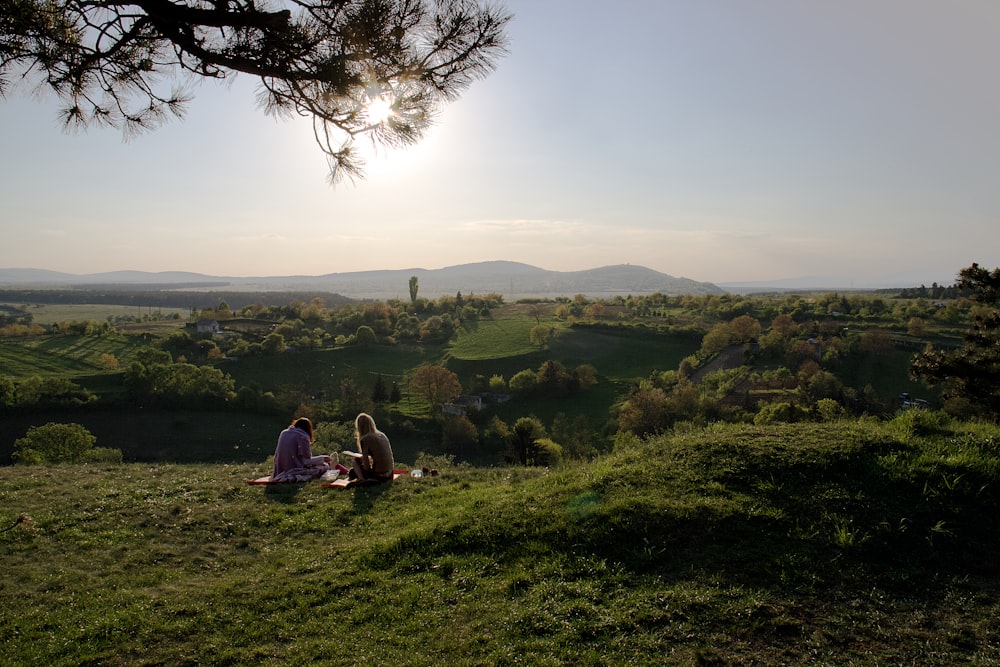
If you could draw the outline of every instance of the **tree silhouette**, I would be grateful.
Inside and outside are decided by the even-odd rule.
[[[417,276],[411,276],[409,279],[409,292],[411,303],[416,303],[419,288]]]
[[[956,350],[946,351],[931,347],[915,357],[911,365],[911,375],[932,385],[940,383],[944,386],[943,396],[947,402],[967,402],[971,412],[995,416],[1000,414],[1000,267],[990,271],[975,264],[961,270],[956,287],[967,292],[980,307],[974,310],[972,325],[965,335],[965,343]]]
[[[127,135],[159,126],[170,116],[182,117],[192,83],[199,78],[227,79],[240,72],[259,79],[259,102],[266,112],[278,116],[311,116],[315,139],[330,161],[331,180],[362,175],[362,163],[352,142],[357,135],[368,135],[383,146],[409,145],[421,138],[442,102],[454,99],[474,81],[490,73],[506,49],[505,28],[511,16],[500,6],[468,0],[101,0],[0,0],[0,93],[9,77],[37,79],[66,103],[61,117],[67,126],[108,125],[122,128]],[[167,90],[161,82],[165,79],[181,82]]]

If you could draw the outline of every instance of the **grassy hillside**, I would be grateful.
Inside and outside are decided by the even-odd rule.
[[[142,347],[148,345],[148,341],[136,336],[95,336],[67,335],[63,336],[48,336],[32,338],[0,340],[0,373],[17,378],[39,375],[72,378],[110,372],[101,362],[101,356],[105,354],[114,356],[122,367],[131,361],[136,351]]]
[[[932,416],[909,414],[886,424],[871,422],[761,427],[729,426],[666,437],[587,463],[557,470],[444,468],[439,477],[403,478],[392,486],[348,491],[325,489],[316,483],[273,490],[243,484],[260,466],[151,465],[69,468],[0,468],[0,528],[3,610],[0,620],[0,654],[8,664],[218,664],[597,665],[640,664],[997,664],[1000,660],[1000,524],[1000,431],[993,427],[941,427]]]

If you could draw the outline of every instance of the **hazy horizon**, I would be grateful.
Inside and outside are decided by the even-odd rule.
[[[486,260],[486,261],[436,267],[416,266],[393,268],[368,269],[320,274],[221,274],[179,270],[147,271],[140,269],[117,269],[88,273],[74,273],[34,267],[0,267],[0,287],[12,272],[35,272],[50,273],[80,279],[96,277],[117,276],[124,280],[131,274],[142,276],[158,276],[165,281],[164,276],[180,278],[185,277],[225,280],[254,281],[267,281],[293,278],[314,279],[329,276],[347,276],[355,274],[397,273],[416,272],[433,272],[480,265],[503,264],[517,264],[548,272],[572,274],[622,266],[630,266],[642,269],[657,270],[642,265],[628,264],[595,266],[567,271],[558,270],[511,260]],[[931,279],[903,280],[870,283],[843,276],[827,276],[807,275],[765,280],[695,281],[711,284],[739,287],[788,287],[846,289],[871,289],[928,286],[934,283],[949,286],[957,279],[957,274],[943,280]],[[657,272],[678,279],[695,280],[688,277],[660,271]],[[28,279],[22,277],[22,284],[27,284]],[[18,282],[8,284],[15,287]]]

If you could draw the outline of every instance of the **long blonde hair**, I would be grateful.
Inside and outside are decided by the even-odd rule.
[[[377,432],[377,428],[373,418],[368,413],[359,413],[355,420],[355,430],[357,443],[360,448],[361,439],[367,434]]]

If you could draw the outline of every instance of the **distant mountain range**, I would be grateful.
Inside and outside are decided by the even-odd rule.
[[[591,297],[661,293],[672,295],[722,294],[726,291],[715,284],[671,276],[642,266],[620,265],[568,272],[552,271],[517,262],[492,261],[466,264],[431,270],[418,268],[339,273],[311,276],[234,277],[184,272],[119,271],[81,275],[26,268],[0,269],[0,286],[12,288],[60,288],[114,290],[151,290],[293,292],[311,291],[333,293],[354,298],[409,298],[409,278],[417,276],[420,297],[435,298],[443,295],[499,293],[510,299],[538,297],[585,295]]]

